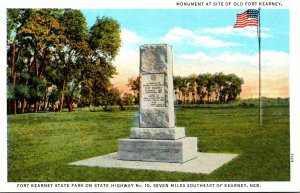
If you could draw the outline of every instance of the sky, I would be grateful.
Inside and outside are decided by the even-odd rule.
[[[118,74],[112,79],[112,83],[117,87],[124,92],[128,92],[128,87],[126,87],[129,78],[138,76],[139,72],[139,47],[144,44],[152,44],[165,43],[173,46],[174,60],[173,69],[174,75],[187,76],[191,74],[196,74],[224,72],[225,74],[234,73],[244,80],[241,96],[243,98],[258,97],[258,78],[259,74],[258,59],[258,50],[257,27],[233,28],[236,21],[236,14],[244,12],[246,10],[232,9],[223,10],[219,9],[195,9],[191,10],[183,9],[110,9],[87,9],[82,11],[86,18],[89,28],[95,23],[96,18],[106,16],[114,18],[119,22],[121,29],[122,46],[114,64],[117,68]],[[261,9],[261,53],[262,87],[262,96],[271,97],[289,97],[289,10],[281,9]]]

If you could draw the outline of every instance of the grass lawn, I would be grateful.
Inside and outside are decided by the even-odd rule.
[[[177,125],[186,128],[186,135],[197,137],[200,142],[198,149],[203,152],[219,152],[238,153],[239,157],[209,175],[139,170],[116,169],[89,167],[69,166],[68,163],[109,153],[116,152],[119,138],[129,138],[130,127],[137,125],[137,111],[91,112],[79,109],[75,112],[26,114],[12,116],[8,115],[8,182],[41,182],[45,181],[52,182],[72,181],[89,182],[124,181],[290,181],[290,142],[289,119],[289,106],[264,108],[264,127],[258,127],[257,120],[257,108],[244,108],[240,107],[228,108],[179,108],[176,113]]]

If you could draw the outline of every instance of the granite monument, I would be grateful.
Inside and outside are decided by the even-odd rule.
[[[197,137],[185,137],[185,127],[176,127],[175,123],[174,100],[173,73],[173,56],[172,47],[166,44],[152,44],[150,45],[144,45],[140,47],[140,66],[141,86],[140,95],[139,118],[139,127],[131,128],[130,139],[119,139],[119,150],[117,156],[118,159],[123,160],[150,161],[183,163],[197,157]]]

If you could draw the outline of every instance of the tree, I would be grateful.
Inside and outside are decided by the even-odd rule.
[[[180,86],[182,77],[180,76],[174,76],[173,78],[173,82],[175,93],[176,100],[179,104],[180,103],[181,97],[180,88],[179,90]]]
[[[59,108],[62,112],[65,98],[67,99],[67,105],[69,112],[73,111],[73,92],[68,92],[72,95],[65,97],[67,91],[68,83],[72,84],[70,81],[77,79],[81,76],[81,72],[83,68],[81,62],[83,62],[82,58],[86,59],[90,53],[90,49],[87,42],[87,24],[84,16],[80,10],[68,9],[63,14],[61,18],[60,16],[60,21],[64,29],[63,35],[65,36],[65,40],[60,48],[56,50],[57,54],[57,62],[54,68],[59,68],[62,75],[62,79],[59,86],[62,91],[60,99],[60,106]]]
[[[55,103],[59,100],[60,94],[59,89],[58,91],[56,87],[52,87],[51,91],[49,95],[48,102],[49,100],[49,104],[51,104],[51,111],[56,111],[56,108],[59,108],[57,107],[55,107]]]
[[[114,105],[118,105],[121,106],[121,92],[116,88],[113,88],[109,89],[107,93],[104,96],[101,101],[103,108],[104,111],[112,110],[112,106]],[[110,109],[108,109],[108,106],[110,106]]]
[[[20,34],[31,44],[31,48],[33,65],[30,72],[34,78],[33,82],[42,82],[45,70],[50,63],[53,56],[53,50],[58,49],[61,44],[65,39],[63,35],[61,35],[63,32],[63,28],[58,19],[62,11],[53,9],[34,9],[30,11],[30,16],[27,18],[26,22],[20,31]],[[40,101],[40,97],[33,96],[34,98],[34,111],[37,112],[39,108]],[[32,87],[33,90],[36,87]],[[36,93],[40,91],[36,91]]]
[[[112,62],[110,61],[114,60],[118,53],[121,45],[121,32],[119,23],[115,20],[109,17],[102,17],[101,19],[98,17],[95,23],[91,28],[90,31],[90,35],[89,44],[91,48],[91,49],[95,51],[95,57],[99,57],[104,58],[108,62]]]
[[[227,81],[229,82],[227,88],[226,87],[227,93],[227,102],[233,101],[238,99],[237,98],[240,94],[242,90],[242,84],[244,84],[244,83],[243,79],[238,77],[237,75],[233,74],[228,74],[226,77]]]
[[[20,34],[20,30],[26,22],[26,20],[29,16],[30,14],[30,10],[26,9],[8,9],[7,12],[7,48],[8,46],[7,55],[7,70],[8,94],[8,106],[7,104],[8,109],[8,113],[11,113],[16,114],[17,112],[17,97],[15,94],[16,85],[17,81],[17,72],[16,63],[19,59],[22,48],[22,39]]]
[[[174,88],[176,93],[178,96],[179,105],[183,101],[184,104],[186,102],[186,98],[188,93],[188,87],[187,82],[188,84],[188,79],[186,77],[176,76],[175,76],[173,80],[174,84]]]
[[[7,97],[8,105],[8,113],[17,114],[18,103],[22,103],[20,112],[23,113],[26,105],[29,111],[33,103],[35,113],[39,110],[41,105],[45,111],[48,97],[49,88],[55,87],[60,94],[61,92],[59,108],[61,112],[66,100],[68,109],[72,111],[72,106],[75,96],[81,84],[90,88],[81,88],[86,95],[80,98],[85,98],[98,95],[104,95],[108,90],[110,83],[109,79],[116,74],[116,70],[112,63],[118,52],[121,44],[120,29],[118,22],[113,19],[108,17],[99,18],[89,31],[84,17],[80,10],[66,9],[8,9],[7,14],[7,72],[8,93]],[[95,100],[90,98],[88,101]],[[43,105],[39,104],[43,101]]]
[[[113,66],[112,62],[116,57],[121,45],[121,34],[120,27],[117,21],[111,18],[107,17],[97,18],[95,23],[91,28],[89,32],[88,44],[91,51],[89,54],[87,62],[85,64],[84,69],[82,72],[82,81],[81,85],[82,89],[81,95],[84,100],[90,103],[92,103],[96,106],[106,104],[106,95],[110,90],[111,85],[110,80],[113,76],[113,75],[117,74],[115,66]]]
[[[192,97],[192,103],[195,104],[196,87],[197,74],[196,76],[196,74],[192,74],[187,77],[188,87],[188,92],[191,93]]]
[[[204,74],[199,74],[196,81],[197,83],[197,94],[199,95],[200,99],[200,103],[204,103],[204,99],[206,95],[207,97],[208,102],[212,102],[211,98],[212,94],[214,94],[218,103],[225,102],[229,102],[237,99],[242,90],[241,86],[244,82],[243,79],[234,74],[230,74],[226,75],[224,73],[220,72],[221,73],[216,73],[212,75],[208,73]]]
[[[125,93],[122,98],[122,99],[124,105],[129,106],[133,105],[135,101],[135,96],[129,93]]]
[[[226,91],[225,90],[228,86],[228,84],[226,76],[223,72],[219,72],[221,73],[215,73],[213,76],[215,87],[216,95],[216,99],[219,103],[224,102],[225,102],[226,95]]]
[[[68,82],[65,96],[68,110],[70,112],[72,112],[74,107],[74,102],[79,100],[80,96],[80,85],[76,79],[75,79],[70,82]]]
[[[46,87],[47,82],[45,78],[39,78],[33,77],[32,81],[29,88],[30,90],[30,94],[32,102],[34,102],[34,112],[38,112],[38,111],[40,108],[40,103],[36,103],[36,101],[40,101],[44,99],[45,100],[44,95]]]
[[[199,74],[196,80],[197,86],[196,91],[198,95],[200,100],[198,101],[202,104],[204,104],[204,100],[206,95],[207,95],[206,88],[207,83],[208,85],[208,74]]]
[[[206,80],[206,90],[207,94],[206,94],[208,102],[211,103],[212,101],[212,95],[215,90],[215,81],[212,75],[208,73],[206,75],[207,82]]]
[[[7,18],[8,30],[8,67],[10,70],[8,73],[8,80],[15,89],[17,84],[23,84],[23,87],[28,85],[30,81],[34,83],[43,82],[43,74],[46,67],[51,58],[52,49],[60,43],[60,36],[56,35],[63,29],[60,26],[56,16],[58,11],[49,9],[45,10],[41,9],[9,9]],[[13,113],[15,114],[17,110],[17,105],[18,101],[21,101],[22,111],[24,111],[25,99],[24,93],[18,93],[22,95],[14,96],[13,109]],[[36,100],[32,101],[31,95],[29,100],[33,102],[35,107],[34,112],[38,111],[40,97],[32,96]],[[26,75],[26,78],[19,75]],[[26,90],[22,89],[20,90],[24,91]],[[40,92],[37,91],[33,93]],[[35,87],[30,88],[34,89]]]
[[[100,105],[103,105],[105,101],[103,99],[105,98],[105,94],[109,91],[109,87],[111,86],[110,82],[108,78],[99,74],[99,76],[97,76],[98,72],[97,74],[96,68],[95,70],[91,70],[91,71],[87,77],[81,83],[81,89],[80,93],[81,97],[80,100],[82,104],[89,105],[93,104],[94,108]]]
[[[128,81],[127,87],[128,86],[129,86],[131,91],[133,91],[134,95],[134,102],[135,104],[139,104],[140,91],[141,77],[139,76],[135,78],[133,77],[131,77]]]

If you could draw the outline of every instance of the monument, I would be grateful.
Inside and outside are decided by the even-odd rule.
[[[131,128],[130,139],[119,139],[119,149],[116,157],[121,160],[149,161],[162,162],[168,162],[183,163],[197,157],[197,137],[185,137],[185,128],[175,126],[174,98],[173,75],[173,56],[172,47],[166,44],[153,44],[149,45],[144,45],[140,47],[140,72],[141,82],[140,97],[139,120],[139,127]]]
[[[144,45],[140,47],[140,71],[141,81],[140,98],[139,121],[139,127],[131,128],[129,139],[119,139],[118,146],[118,152],[115,152],[70,163],[70,165],[81,166],[117,168],[152,170],[162,171],[196,173],[209,174],[215,170],[238,156],[237,154],[213,153],[197,152],[197,137],[185,137],[185,128],[181,127],[176,127],[175,121],[174,102],[173,77],[173,55],[171,46],[164,44],[155,44],[151,45]]]

